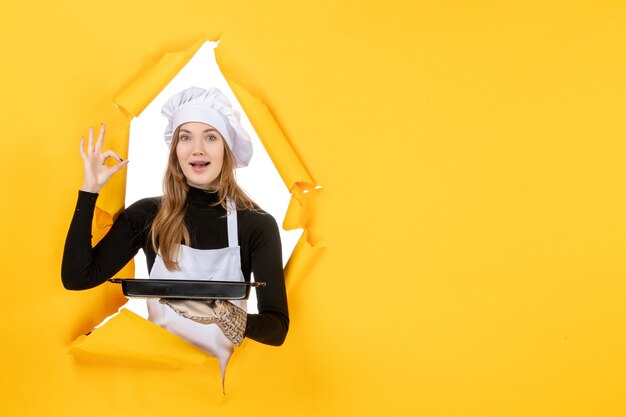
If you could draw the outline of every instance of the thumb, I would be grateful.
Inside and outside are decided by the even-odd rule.
[[[112,174],[117,173],[129,163],[129,160],[123,160],[117,164],[111,167],[110,166],[111,172]]]

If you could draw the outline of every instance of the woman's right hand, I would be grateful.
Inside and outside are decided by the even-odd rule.
[[[97,194],[110,178],[111,176],[119,171],[128,164],[129,160],[123,160],[118,154],[111,150],[102,151],[105,129],[105,125],[101,124],[99,135],[94,147],[94,129],[90,126],[87,149],[86,153],[84,149],[84,137],[81,138],[80,147],[80,153],[84,163],[84,181],[81,190]],[[110,157],[117,159],[119,163],[109,167],[104,162]]]

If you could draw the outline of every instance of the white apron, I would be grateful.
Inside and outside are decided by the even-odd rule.
[[[227,216],[228,237],[229,247],[221,249],[202,250],[189,247],[181,244],[178,259],[179,271],[168,271],[162,259],[158,253],[150,274],[150,278],[169,279],[187,279],[233,281],[245,281],[241,268],[240,249],[238,245],[237,220],[237,210],[229,210]],[[181,316],[169,307],[160,303],[158,299],[148,299],[147,304],[149,320],[194,345],[218,359],[222,375],[225,375],[225,369],[229,359],[233,353],[234,345],[223,333],[216,324],[201,324]],[[233,304],[247,311],[246,300],[232,300]]]

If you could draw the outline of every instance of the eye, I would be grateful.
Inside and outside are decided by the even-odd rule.
[[[189,136],[187,135],[181,135],[180,137],[180,141],[185,141],[189,140]]]
[[[213,141],[217,140],[216,136],[214,135],[209,135],[207,138],[208,141]]]

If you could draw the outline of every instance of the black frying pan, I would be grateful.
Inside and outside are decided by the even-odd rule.
[[[250,291],[250,287],[256,287],[265,286],[266,282],[222,281],[192,280],[164,279],[141,279],[113,278],[108,280],[109,282],[122,284],[122,289],[125,296],[130,297],[153,298],[203,299],[223,299],[228,300],[247,299]]]

